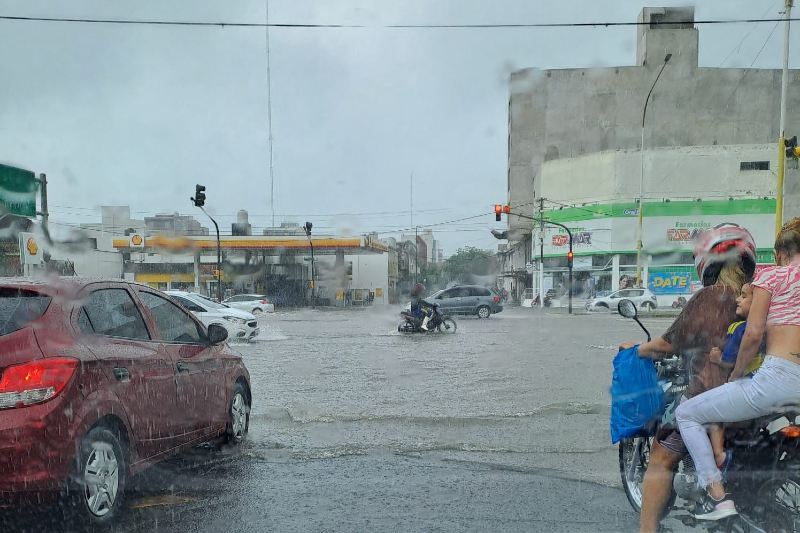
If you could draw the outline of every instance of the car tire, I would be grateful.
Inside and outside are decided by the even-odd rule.
[[[608,310],[610,309],[608,305],[609,304],[603,303],[605,302],[601,302],[596,304],[595,304],[594,308],[597,309],[604,310]]]
[[[259,308],[255,308],[251,311],[251,315],[252,314],[255,316],[261,315],[263,313],[263,309]]]
[[[491,315],[491,309],[487,306],[483,305],[485,306],[482,306],[478,307],[476,313],[479,318],[484,319],[489,318]]]
[[[118,430],[100,426],[91,429],[80,441],[73,471],[67,483],[67,488],[63,500],[67,522],[79,531],[101,531],[110,529],[121,512],[124,501],[124,491],[127,478],[127,449]]]
[[[645,301],[642,305],[641,308],[647,312],[652,312],[655,308],[655,306],[650,302]]]
[[[227,419],[225,434],[225,443],[231,445],[237,445],[242,442],[249,428],[250,410],[250,398],[242,384],[238,382],[234,385],[231,395],[231,399],[228,406]]]

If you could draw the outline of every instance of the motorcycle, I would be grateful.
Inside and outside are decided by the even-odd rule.
[[[551,303],[554,298],[556,294],[555,289],[548,289],[545,294],[544,299],[544,307],[550,307]],[[532,302],[531,307],[536,307],[540,305],[538,293]]]
[[[706,492],[697,485],[697,476],[691,457],[687,454],[681,459],[674,474],[672,491],[665,512],[678,512],[676,517],[689,527],[704,525],[709,531],[764,532],[800,532],[800,415],[800,408],[794,406],[784,412],[745,422],[725,425],[725,448],[732,453],[732,459],[727,471],[725,485],[736,503],[738,514],[716,522],[699,521],[693,516],[701,512]],[[619,446],[619,464],[621,480],[628,500],[636,512],[640,512],[642,500],[642,482],[647,468],[653,436],[660,427],[675,427],[674,412],[689,383],[687,360],[678,354],[655,361],[659,383],[663,389],[666,408],[662,418],[640,435],[621,440]],[[635,303],[624,298],[617,304],[620,315],[635,320],[651,340],[650,333],[639,320]]]
[[[428,331],[421,329],[422,319],[413,315],[410,309],[403,310],[400,314],[403,319],[398,326],[399,333],[428,333],[436,331],[446,333],[455,333],[457,329],[457,325],[454,319],[447,315],[441,315],[438,304],[431,305],[432,314],[427,324]]]

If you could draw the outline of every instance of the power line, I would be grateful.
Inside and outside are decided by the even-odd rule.
[[[748,69],[744,69],[744,70],[736,85],[726,101],[725,108],[729,105],[742,83],[745,78],[752,69],[753,66],[761,54],[772,37],[780,22],[776,22],[772,29],[765,40],[761,47],[753,59]]]
[[[391,29],[483,29],[492,28],[501,29],[534,28],[592,27],[661,26],[701,24],[705,25],[780,22],[788,19],[779,18],[723,19],[688,20],[684,21],[658,21],[642,22],[638,21],[568,22],[541,23],[457,24],[394,24],[378,25],[311,23],[263,23],[208,21],[183,21],[156,19],[113,19],[22,16],[0,15],[0,20],[27,22],[39,22],[138,25],[235,28],[283,28],[314,29],[326,28],[337,29],[372,29],[376,28]],[[790,18],[789,21],[798,21],[798,18]]]
[[[747,38],[751,35],[757,26],[753,26],[748,32],[746,32],[736,46],[734,46],[731,50],[720,63],[719,66],[720,67],[728,60],[735,51],[740,50],[742,45]],[[767,15],[767,13],[774,9],[775,5],[770,5],[763,13],[761,16],[762,18]]]

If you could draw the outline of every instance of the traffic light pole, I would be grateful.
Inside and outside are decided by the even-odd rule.
[[[222,302],[221,269],[221,252],[220,239],[219,228],[217,223],[205,210],[202,206],[198,206],[206,215],[211,220],[215,227],[216,232],[217,252],[217,297],[220,303]]]
[[[536,218],[514,212],[509,211],[508,214],[533,221],[560,227],[566,231],[568,235],[569,241],[568,266],[568,293],[569,297],[568,302],[568,313],[572,314],[573,309],[572,305],[573,289],[573,263],[572,259],[573,255],[573,237],[570,229],[565,225],[542,218],[544,217]],[[540,307],[544,305],[544,301],[540,301]],[[541,266],[543,269],[543,264]]]

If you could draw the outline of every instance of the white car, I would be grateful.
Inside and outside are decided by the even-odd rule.
[[[206,327],[215,324],[224,327],[228,332],[228,340],[250,340],[257,336],[259,332],[255,316],[250,313],[221,304],[197,294],[183,291],[170,290],[164,292],[197,316]]]
[[[652,292],[644,288],[625,288],[617,291],[603,297],[598,297],[586,303],[586,310],[611,310],[616,311],[618,304],[621,299],[628,299],[634,302],[638,308],[647,311],[651,311],[657,308],[657,298]]]
[[[254,316],[265,312],[273,313],[275,309],[273,304],[269,302],[265,295],[253,294],[241,294],[230,297],[222,302],[230,307],[253,313]]]

